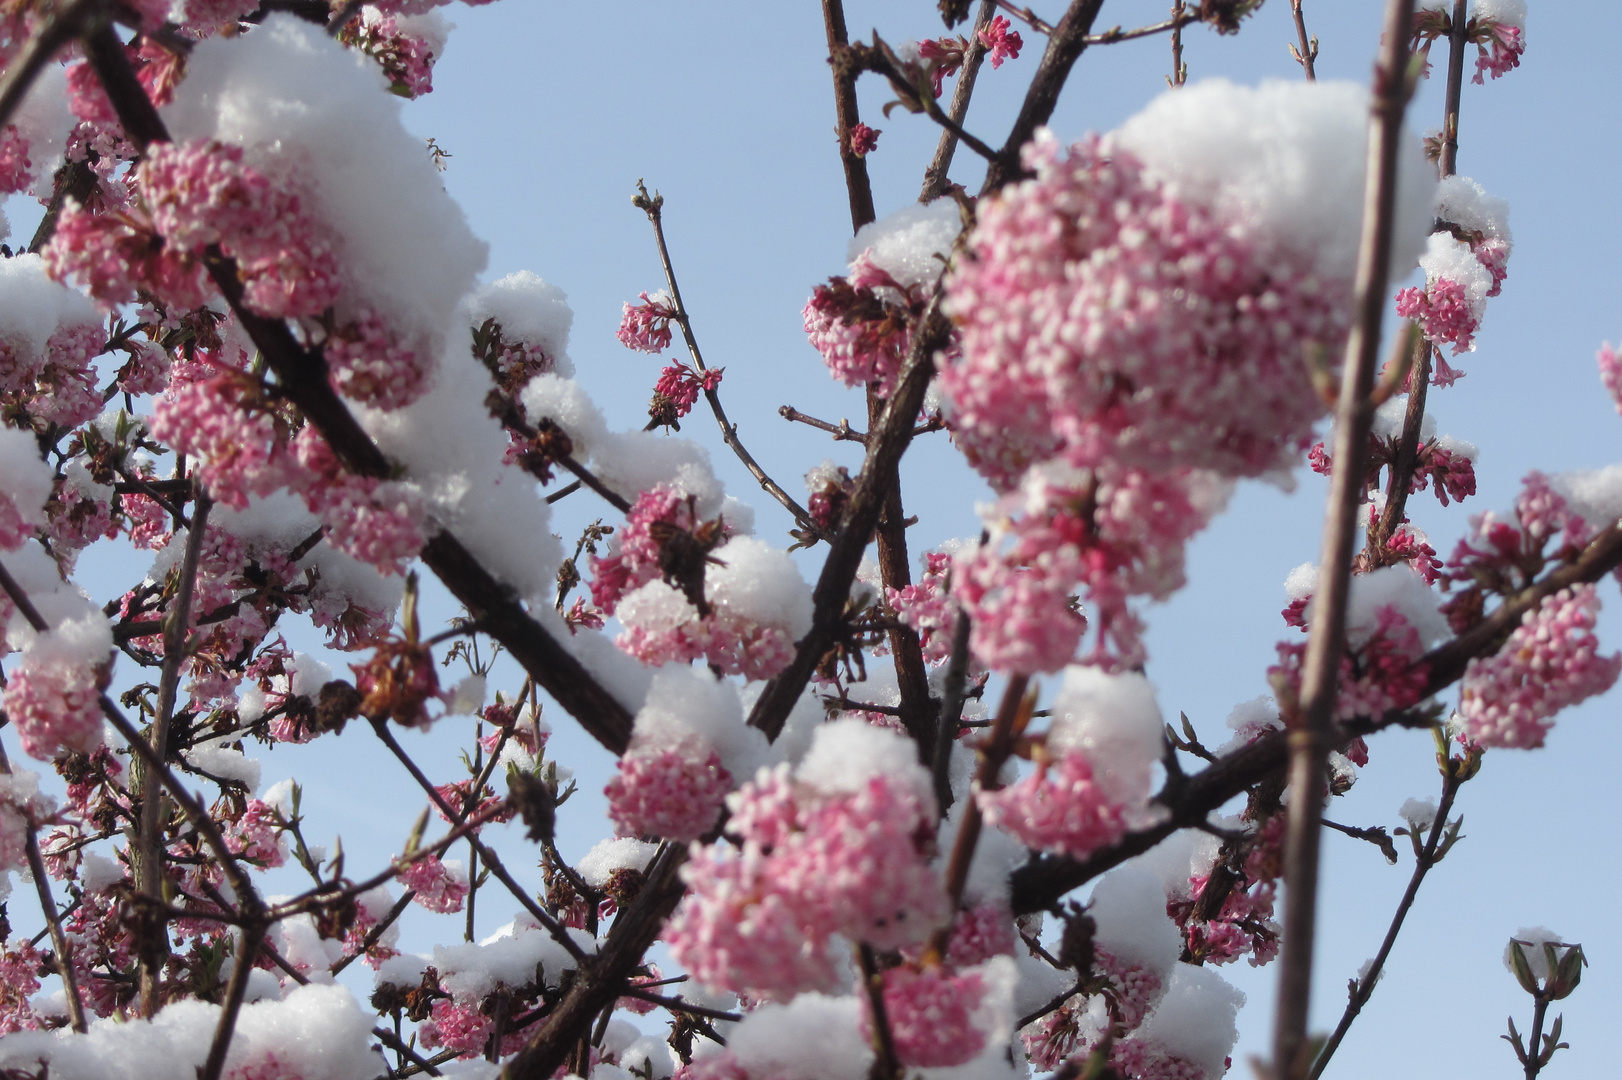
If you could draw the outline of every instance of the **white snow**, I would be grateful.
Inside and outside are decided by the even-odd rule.
[[[713,749],[737,783],[748,779],[768,760],[768,742],[760,729],[747,726],[736,684],[715,678],[708,672],[674,664],[655,673],[644,705],[636,715],[631,743],[631,751],[691,747],[703,754]]]
[[[831,997],[816,993],[803,993],[787,1004],[766,1003],[747,1015],[729,1037],[728,1048],[752,1075],[769,1076],[783,1080],[865,1080],[872,1063],[872,1051],[859,1030],[860,1005],[855,997]]]
[[[1183,948],[1182,934],[1166,913],[1166,891],[1159,880],[1143,868],[1121,866],[1104,875],[1094,887],[1088,911],[1097,924],[1094,943],[1126,963],[1140,965],[1164,977],[1178,960]]]
[[[1208,1077],[1221,1077],[1225,1071],[1225,1061],[1237,1040],[1236,1017],[1245,1002],[1245,995],[1224,980],[1212,968],[1178,963],[1163,998],[1138,1029],[1138,1035],[1163,1051],[1198,1065]]]
[[[862,790],[871,779],[879,778],[910,786],[926,806],[934,806],[931,774],[918,762],[916,745],[905,736],[891,729],[878,727],[858,718],[842,718],[825,723],[817,729],[809,751],[796,772],[797,780],[829,795],[853,794]]]
[[[610,838],[599,842],[577,862],[576,869],[584,881],[594,888],[601,888],[606,885],[615,871],[629,868],[639,870],[645,870],[658,850],[658,845],[637,840],[633,838]]]
[[[32,434],[6,425],[0,425],[0,501],[9,500],[15,508],[19,519],[36,529],[43,529],[47,522],[44,507],[52,491],[54,474],[49,464],[41,458],[37,441]]]
[[[848,244],[847,260],[854,265],[864,253],[873,265],[885,271],[901,285],[907,287],[932,286],[941,274],[944,262],[962,228],[961,214],[954,199],[942,197],[926,205],[912,204],[862,227]]]
[[[1130,806],[1140,806],[1150,795],[1154,766],[1161,760],[1163,748],[1163,723],[1152,684],[1138,672],[1108,673],[1096,667],[1075,665],[1065,668],[1063,685],[1053,704],[1053,718],[1048,737],[1049,748],[1057,753],[1084,752],[1094,765],[1096,780],[1113,802]]]
[[[567,352],[573,317],[565,292],[530,271],[519,271],[476,289],[466,300],[468,318],[474,328],[480,327],[488,319],[494,318],[501,327],[504,341],[508,343],[520,342],[541,351],[552,359],[555,373],[564,379],[574,376],[574,366]]]

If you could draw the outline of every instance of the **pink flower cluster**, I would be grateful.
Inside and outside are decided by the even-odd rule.
[[[850,129],[849,136],[850,150],[856,157],[864,157],[869,153],[876,149],[881,130],[872,128],[865,124],[859,122]]]
[[[103,404],[93,360],[105,351],[106,337],[101,324],[68,324],[58,326],[38,354],[21,354],[10,344],[0,343],[0,400],[9,409],[25,408],[29,414],[64,428],[72,428],[89,421],[101,412]]]
[[[1432,279],[1423,289],[1412,286],[1400,290],[1396,298],[1398,315],[1418,322],[1429,340],[1438,344],[1451,344],[1455,356],[1473,349],[1474,335],[1480,325],[1480,315],[1471,301],[1464,286],[1448,277]]]
[[[1427,682],[1426,667],[1415,663],[1425,652],[1418,631],[1394,605],[1386,605],[1377,612],[1377,626],[1360,646],[1349,645],[1339,664],[1335,718],[1345,720],[1360,717],[1379,717],[1392,710],[1406,709],[1422,699]],[[1278,663],[1268,669],[1269,678],[1298,694],[1307,644],[1280,642],[1277,646]]]
[[[1251,966],[1262,966],[1277,956],[1281,929],[1274,916],[1278,880],[1282,865],[1283,814],[1276,814],[1254,833],[1243,861],[1238,879],[1226,883],[1226,893],[1217,915],[1209,919],[1194,918],[1200,900],[1216,878],[1216,869],[1190,877],[1188,898],[1168,901],[1167,912],[1182,929],[1187,950],[1198,960],[1212,964],[1227,964],[1248,953]]]
[[[1597,355],[1597,361],[1603,385],[1611,397],[1619,414],[1622,414],[1622,359],[1608,342],[1603,344]]]
[[[612,615],[625,594],[661,576],[662,554],[670,529],[694,534],[706,524],[698,518],[695,501],[673,485],[661,484],[640,493],[612,542],[616,546],[607,557],[592,556],[593,578],[590,585],[593,602],[607,614]]]
[[[649,353],[658,353],[670,346],[672,338],[671,322],[677,318],[677,312],[670,298],[661,291],[652,297],[646,292],[642,292],[636,305],[624,304],[621,324],[616,334],[619,341],[629,349]]]
[[[884,971],[882,997],[897,1057],[901,1065],[918,1068],[950,1067],[964,1064],[978,1055],[985,1046],[986,1034],[973,1023],[973,1015],[985,994],[984,979],[976,972],[955,974],[940,966],[919,968],[904,964]],[[863,1009],[863,1035],[871,1032],[871,1013]]]
[[[993,18],[987,27],[977,31],[977,37],[988,50],[987,57],[993,69],[999,68],[1005,60],[1018,58],[1023,42],[1019,33],[1012,30],[1010,21],[999,14]]]
[[[336,257],[326,238],[329,233],[312,220],[292,182],[278,182],[245,162],[242,148],[201,139],[183,144],[158,144],[150,149],[139,171],[139,186],[149,220],[126,214],[93,214],[75,205],[65,208],[45,257],[53,275],[80,277],[96,297],[109,305],[134,301],[138,292],[149,292],[174,308],[186,309],[200,307],[213,292],[204,270],[204,254],[214,246],[237,260],[245,304],[270,319],[318,315],[335,301],[340,287]]]
[[[1072,660],[1088,622],[1076,608],[1071,594],[1082,588],[1094,607],[1090,616],[1097,638],[1087,662],[1132,668],[1143,661],[1142,624],[1126,603],[1131,596],[1166,597],[1183,583],[1184,546],[1221,505],[1223,482],[1189,469],[1164,473],[1107,465],[1091,471],[1049,466],[1030,470],[1020,491],[1002,500],[1002,519],[992,522],[992,542],[958,555],[953,590],[971,617],[971,645],[975,658],[986,668],[1032,673],[1057,670]]]
[[[437,59],[431,42],[402,28],[395,17],[386,15],[374,20],[364,18],[352,23],[339,38],[345,43],[356,47],[379,63],[394,92],[408,98],[415,99],[431,92],[433,66]]]
[[[919,582],[900,589],[886,588],[886,600],[902,622],[918,632],[925,660],[932,663],[943,662],[950,655],[953,633],[959,606],[946,587],[952,570],[952,556],[943,553],[930,552],[925,555],[926,571]]]
[[[609,802],[609,814],[619,836],[656,837],[683,842],[699,839],[714,827],[723,803],[733,784],[731,775],[722,765],[718,754],[704,746],[666,746],[646,751],[634,749],[620,759],[617,773],[604,790]]]
[[[690,890],[666,927],[665,940],[680,963],[700,982],[760,996],[789,996],[801,990],[830,988],[834,973],[829,938],[837,934],[887,950],[921,941],[944,918],[945,896],[929,858],[936,812],[904,778],[872,777],[854,793],[828,793],[791,780],[784,765],[749,782],[730,798],[728,831],[739,843],[736,849],[722,842],[698,849],[681,873]]]
[[[429,911],[439,913],[454,913],[460,911],[468,894],[469,886],[466,874],[457,864],[447,865],[434,855],[427,855],[417,859],[398,873],[395,878],[402,886],[415,892],[414,901]]]
[[[947,296],[962,337],[962,358],[942,364],[940,380],[957,407],[954,426],[958,443],[986,478],[1006,491],[1029,464],[1061,454],[1078,467],[1112,462],[1160,470],[1197,466],[1231,476],[1257,476],[1309,445],[1312,426],[1324,409],[1302,360],[1311,343],[1335,353],[1347,327],[1343,287],[1282,254],[1260,258],[1235,223],[1204,207],[1183,201],[1124,150],[1091,136],[1065,153],[1050,136],[1027,145],[1023,161],[1035,176],[982,203],[967,257],[955,263],[947,278]]]
[[[825,285],[817,286],[802,312],[804,330],[834,376],[847,386],[871,385],[882,394],[887,394],[911,345],[913,325],[927,298],[920,289],[903,287],[892,275],[873,264],[865,253],[857,258],[849,277],[834,277]]]
[[[986,821],[1018,838],[1026,846],[1082,859],[1119,840],[1127,830],[1126,808],[1114,802],[1097,779],[1095,764],[1086,753],[1071,750],[1055,760],[1039,760],[1034,772],[1014,785],[979,793],[977,798]]]
[[[263,867],[274,868],[284,864],[286,854],[281,835],[283,823],[276,808],[256,798],[248,802],[240,818],[226,830],[227,842],[235,853]]]
[[[401,342],[374,311],[366,310],[351,323],[330,334],[323,345],[323,354],[330,367],[330,378],[334,389],[355,401],[384,410],[400,409],[419,398],[427,389],[428,367],[417,350]]]
[[[1471,659],[1461,683],[1459,713],[1464,725],[1463,735],[1484,747],[1536,748],[1542,746],[1553,717],[1564,708],[1611,689],[1622,670],[1622,654],[1602,657],[1594,630],[1601,605],[1593,585],[1581,585],[1546,596],[1535,610],[1529,611],[1496,656]]]
[[[34,828],[45,823],[55,814],[55,801],[38,793],[38,777],[31,773],[19,770],[0,775],[0,877],[13,870],[27,873],[29,865],[26,850],[28,833]]]
[[[1484,75],[1489,74],[1493,79],[1497,79],[1518,67],[1525,50],[1525,36],[1524,27],[1507,24],[1490,17],[1478,17],[1472,21],[1470,39],[1478,48],[1478,57],[1472,83],[1479,85],[1484,84]]]
[[[8,672],[3,695],[4,709],[17,732],[24,751],[36,759],[49,760],[64,750],[90,753],[102,742],[103,726],[100,698],[103,675],[89,659],[72,658],[57,650],[25,650],[21,663]]]
[[[681,362],[664,367],[653,391],[671,403],[678,418],[688,415],[701,392],[708,392],[717,388],[721,381],[724,369],[712,368],[698,371]]]

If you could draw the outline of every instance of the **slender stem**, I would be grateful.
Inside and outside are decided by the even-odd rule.
[[[1388,542],[1397,529],[1407,520],[1405,510],[1414,472],[1419,462],[1419,450],[1428,393],[1432,345],[1417,332],[1412,335],[1413,358],[1410,366],[1408,398],[1397,453],[1389,470],[1386,504],[1378,521],[1368,535],[1367,546],[1372,551]]]
[[[164,659],[160,677],[158,709],[151,730],[151,742],[160,756],[167,757],[181,667],[186,657],[192,605],[200,558],[207,531],[206,524],[211,502],[200,486],[195,493],[195,502],[171,608],[164,630]],[[132,771],[136,797],[140,799],[140,820],[135,868],[135,888],[152,902],[163,902],[163,846],[162,787],[148,776],[144,768]],[[161,1006],[159,981],[169,951],[166,921],[159,916],[146,926],[140,954],[139,989],[143,1016],[155,1017]]]
[[[497,855],[469,831],[468,840],[483,857],[491,873],[495,875],[533,918],[580,964],[588,963],[588,956],[561,925],[538,905],[525,889],[512,878]],[[385,720],[373,720],[371,725],[380,740],[401,763],[446,818],[453,821],[459,816],[394,737]]]
[[[364,955],[399,918],[404,912],[416,895],[415,889],[407,889],[391,908],[389,912],[374,926],[368,932],[354,952],[341,958],[329,970],[335,976],[340,973],[358,958]]]
[[[989,25],[998,5],[996,0],[982,0],[976,15],[961,69],[955,85],[949,115],[954,125],[960,129],[966,116],[978,74],[988,49],[978,33]],[[957,132],[948,127],[940,136],[934,156],[926,171],[918,202],[927,203],[941,196],[950,185],[949,172],[959,139]]]
[[[1280,1080],[1298,1080],[1310,1066],[1307,1037],[1316,912],[1320,830],[1326,763],[1333,727],[1338,669],[1346,644],[1346,609],[1372,407],[1371,398],[1385,302],[1396,190],[1398,141],[1407,98],[1407,45],[1414,0],[1388,0],[1371,119],[1362,237],[1357,266],[1354,322],[1348,338],[1336,423],[1336,467],[1332,477],[1315,606],[1302,673],[1300,709],[1287,716],[1292,796],[1288,811],[1284,849],[1286,891],[1283,945],[1277,1002],[1273,1070]]]
[[[813,520],[808,512],[769,476],[737,436],[737,426],[729,421],[716,388],[706,387],[703,392],[720,429],[723,439],[764,490],[788,510],[802,529],[825,541],[831,541],[831,537]],[[695,366],[700,371],[707,371],[691,322],[690,316],[680,292],[662,226],[662,195],[649,196],[639,179],[637,198],[633,200],[646,214],[653,228],[663,271],[676,313],[676,320]]]
[[[7,65],[4,77],[0,82],[0,128],[9,123],[24,101],[38,76],[62,49],[82,33],[88,22],[99,13],[103,0],[74,0],[44,22],[20,51]]]
[[[952,922],[960,905],[982,826],[982,815],[975,792],[996,790],[999,786],[999,775],[1032,711],[1036,695],[1025,693],[1030,679],[1021,673],[1009,676],[993,727],[981,748],[978,766],[970,796],[965,804],[945,874],[945,884],[948,897],[948,921],[931,939],[929,952],[937,957],[944,954],[949,940]]]
[[[1445,107],[1442,149],[1438,164],[1440,176],[1445,177],[1455,174],[1457,169],[1458,138],[1464,62],[1467,43],[1467,0],[1454,0],[1449,39],[1448,80]]]
[[[1541,1043],[1543,1039],[1542,1032],[1549,1000],[1539,993],[1534,999],[1534,1019],[1529,1041],[1527,1059],[1524,1069],[1525,1080],[1535,1080],[1541,1070],[1543,1064]]]
[[[634,998],[660,1006],[673,1013],[686,1013],[704,1017],[708,1019],[733,1022],[742,1020],[741,1014],[699,1006],[678,997],[672,998],[656,994],[636,986],[628,986],[622,990],[622,996]]]
[[[234,966],[221,1012],[206,1062],[199,1074],[199,1080],[219,1080],[234,1032],[235,1025],[243,1002],[264,928],[258,921],[245,922],[240,931],[240,938]]]
[[[1316,39],[1309,39],[1302,9],[1302,0],[1291,0],[1291,8],[1299,42],[1298,47],[1292,49],[1306,76],[1309,81],[1316,81],[1315,62],[1318,50]]]
[[[856,72],[842,61],[849,41],[842,0],[822,0],[826,36],[834,81],[838,140],[842,166],[845,174],[853,231],[874,220],[876,216],[865,157],[856,154],[852,146],[851,132],[859,122],[859,111],[855,87]]]
[[[50,879],[40,850],[35,823],[30,820],[25,831],[25,844],[27,860],[35,886],[46,928],[51,938],[57,972],[62,981],[71,1028],[81,1034],[87,1031],[86,1019],[72,961],[71,945],[62,927],[61,917],[50,889]],[[0,745],[0,772],[9,775],[11,770],[3,745]],[[4,724],[4,714],[0,712],[0,724]]]
[[[955,746],[965,700],[969,655],[970,619],[961,609],[954,620],[952,640],[940,706],[932,766],[935,790],[941,813],[945,814],[953,802],[949,773],[952,748]]]
[[[1183,60],[1183,44],[1182,31],[1186,9],[1185,0],[1176,0],[1173,7],[1171,46],[1173,62],[1173,72],[1170,78],[1171,85],[1175,87],[1184,85],[1186,81],[1187,67]]]
[[[1028,7],[1017,7],[1008,0],[995,0],[997,7],[1022,20],[1034,30],[1045,35],[1051,35],[1054,31],[1053,26],[1040,18]]]
[[[1377,953],[1357,982],[1337,1027],[1323,1047],[1308,1074],[1308,1080],[1317,1080],[1372,994],[1411,907],[1426,876],[1437,861],[1437,853],[1450,811],[1461,782],[1453,764],[1450,760],[1444,768],[1443,789],[1439,807],[1408,883]]]
[[[857,943],[855,950],[863,985],[872,1019],[872,1042],[875,1053],[875,1060],[869,1074],[869,1080],[896,1080],[903,1074],[897,1054],[883,994],[883,976],[877,969],[876,957],[871,946],[865,943]]]
[[[1019,154],[1022,147],[1051,117],[1059,96],[1075,62],[1088,45],[1088,36],[1104,0],[1074,0],[1049,37],[1048,43],[1007,140],[995,161],[989,166],[982,193],[995,192],[1020,176]]]
[[[802,423],[831,434],[835,441],[850,441],[865,444],[867,440],[865,433],[851,429],[847,419],[842,418],[838,425],[805,414],[788,405],[783,405],[778,409],[779,414],[788,421]]]
[[[433,1063],[417,1054],[411,1047],[392,1032],[380,1026],[373,1028],[373,1035],[403,1058],[412,1062],[419,1070],[436,1077],[442,1075]]]

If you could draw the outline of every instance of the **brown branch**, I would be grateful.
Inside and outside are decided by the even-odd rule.
[[[869,1080],[899,1080],[903,1072],[897,1054],[883,993],[883,976],[878,970],[874,950],[867,943],[857,943],[855,950],[863,988],[872,1020],[871,1042],[875,1053],[875,1059],[869,1073]]]
[[[1466,0],[1454,0],[1449,41],[1448,80],[1444,116],[1443,141],[1438,165],[1440,175],[1445,178],[1456,173],[1457,165],[1459,116],[1462,97],[1463,68],[1467,38]]]
[[[500,642],[531,677],[605,747],[617,755],[626,749],[632,724],[632,713],[522,607],[509,588],[495,579],[451,533],[442,530],[425,545],[420,557],[487,633]],[[329,384],[327,364],[319,352],[303,350],[283,321],[264,318],[246,307],[236,263],[214,247],[204,257],[209,274],[278,379],[280,390],[317,428],[349,470],[364,477],[389,478],[393,466],[370,439]],[[102,50],[91,57],[127,132],[136,140],[138,131],[166,141],[168,136],[149,98],[129,70],[128,59],[121,50]]]
[[[186,657],[192,603],[211,501],[201,488],[194,492],[195,501],[177,585],[163,633],[164,658],[160,676],[158,708],[151,729],[151,741],[160,756],[167,757],[171,727],[178,691],[181,666]],[[132,796],[140,801],[139,825],[133,870],[137,892],[160,904],[163,898],[163,845],[162,788],[141,768],[132,770]],[[159,981],[169,953],[166,921],[159,915],[144,926],[139,959],[140,998],[143,1017],[154,1017],[161,1007]]]
[[[1171,46],[1173,62],[1173,72],[1168,81],[1174,88],[1186,84],[1187,66],[1183,59],[1183,42],[1182,31],[1185,20],[1186,6],[1185,0],[1176,0],[1173,10]]]
[[[1054,27],[1039,17],[1028,7],[1017,7],[1007,0],[995,0],[997,7],[1020,19],[1034,30],[1045,35],[1051,35],[1054,31]]]
[[[58,169],[53,180],[52,194],[43,216],[28,246],[29,253],[39,253],[50,240],[53,235],[63,207],[68,199],[84,205],[98,186],[97,176],[86,161],[67,161]]]
[[[101,0],[73,0],[45,21],[7,66],[4,77],[0,82],[0,128],[9,123],[23,103],[41,71],[100,14]]]
[[[954,90],[948,116],[959,129],[966,116],[979,71],[988,50],[978,33],[988,26],[998,5],[996,0],[982,0],[968,39],[969,43]],[[949,128],[940,135],[933,159],[925,171],[919,202],[928,203],[944,194],[950,185],[949,172],[959,139],[957,132]]]
[[[737,426],[729,420],[716,389],[706,387],[703,392],[719,427],[724,441],[765,491],[793,515],[801,529],[825,541],[831,540],[826,531],[813,520],[808,512],[769,476],[737,436]],[[640,179],[637,194],[632,203],[644,211],[653,228],[662,267],[675,311],[675,320],[680,328],[689,353],[697,370],[708,371],[691,325],[690,315],[681,296],[662,226],[662,196],[656,193],[651,198]]]
[[[792,663],[767,684],[750,715],[750,722],[774,740],[824,654],[832,646],[842,623],[851,585],[882,508],[887,489],[896,483],[896,467],[910,440],[913,425],[934,370],[934,354],[945,344],[951,325],[941,313],[939,285],[919,320],[918,328],[880,425],[870,434],[866,457],[839,531],[833,541],[813,592],[813,627],[799,643]]]
[[[1021,175],[1019,156],[1022,147],[1051,117],[1065,83],[1074,64],[1088,45],[1088,36],[1104,0],[1073,0],[1065,14],[1049,36],[1047,46],[1008,137],[997,158],[989,166],[982,193],[994,193]]]
[[[546,1080],[562,1064],[598,1015],[624,993],[629,976],[643,961],[643,955],[658,935],[666,917],[674,908],[684,891],[678,872],[687,854],[684,846],[664,844],[647,871],[647,880],[633,902],[621,912],[593,963],[580,971],[571,986],[527,1044],[508,1062],[501,1075],[504,1080]]]
[[[1354,294],[1354,318],[1346,348],[1336,420],[1335,458],[1314,608],[1301,678],[1299,710],[1284,710],[1290,745],[1289,783],[1292,790],[1284,841],[1285,912],[1274,1037],[1273,1073],[1281,1080],[1299,1080],[1310,1066],[1307,1030],[1315,931],[1321,819],[1327,757],[1333,732],[1339,665],[1345,650],[1347,604],[1373,405],[1371,400],[1387,291],[1397,180],[1397,156],[1402,118],[1408,99],[1408,41],[1414,0],[1389,0],[1372,103],[1363,220]]]
[[[943,697],[940,704],[931,771],[940,812],[944,815],[953,803],[950,779],[951,751],[955,745],[965,702],[969,655],[970,621],[968,615],[960,610],[954,619],[952,644],[944,680]]]
[[[853,233],[874,220],[876,216],[865,157],[856,154],[852,147],[851,132],[860,121],[855,85],[857,72],[845,60],[849,39],[841,0],[822,0],[825,30],[834,82],[838,140],[842,165],[845,175]]]
[[[653,993],[635,985],[631,985],[621,990],[622,996],[634,998],[660,1006],[673,1013],[684,1013],[714,1020],[734,1022],[739,1021],[743,1018],[741,1014],[699,1006],[678,997],[672,998]]]
[[[1291,9],[1300,45],[1290,44],[1291,56],[1302,66],[1307,80],[1316,82],[1315,63],[1318,53],[1318,42],[1315,36],[1309,38],[1302,9],[1302,0],[1291,0]]]
[[[263,925],[256,920],[242,925],[234,966],[212,1043],[204,1067],[198,1072],[199,1080],[219,1080],[244,998],[264,929]]]
[[[1410,329],[1402,338],[1411,340],[1412,358],[1409,365],[1409,394],[1396,455],[1389,469],[1386,504],[1379,519],[1367,536],[1366,546],[1372,554],[1387,543],[1395,532],[1406,520],[1406,505],[1415,471],[1419,463],[1419,446],[1428,393],[1432,345],[1416,330]]]
[[[1451,810],[1460,785],[1469,777],[1460,770],[1463,761],[1446,756],[1443,766],[1443,787],[1440,804],[1423,847],[1417,854],[1415,867],[1380,947],[1373,960],[1351,987],[1348,1004],[1335,1030],[1319,1052],[1306,1080],[1317,1080],[1372,994],[1411,907],[1428,872],[1441,859],[1438,854]]]
[[[836,425],[801,412],[789,405],[782,405],[778,411],[780,416],[791,422],[797,422],[830,433],[836,441],[850,441],[865,444],[867,440],[867,434],[851,429],[845,417]]]

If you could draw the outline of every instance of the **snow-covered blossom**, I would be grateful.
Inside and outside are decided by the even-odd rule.
[[[440,913],[454,913],[461,910],[469,889],[466,870],[459,861],[442,862],[437,856],[427,855],[418,858],[396,875],[396,879],[403,887],[415,891],[414,901],[429,911]]]

